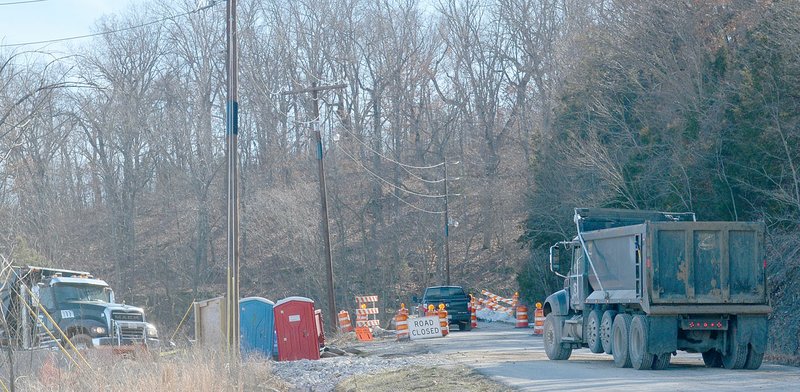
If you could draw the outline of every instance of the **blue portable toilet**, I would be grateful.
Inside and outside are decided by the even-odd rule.
[[[248,297],[240,300],[240,323],[241,345],[241,352],[243,356],[247,355],[258,354],[262,355],[268,359],[272,358],[275,339],[275,330],[274,315],[273,311],[274,303],[271,301],[261,297]]]

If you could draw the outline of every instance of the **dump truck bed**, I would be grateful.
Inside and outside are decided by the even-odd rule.
[[[669,222],[647,222],[635,225],[590,231],[583,235],[593,267],[587,271],[592,292],[587,299],[587,303],[640,303],[647,312],[652,306],[658,312],[668,312],[672,309],[680,312],[709,310],[713,304],[714,311],[736,305],[736,312],[768,312],[766,286],[764,248],[764,223],[746,222],[699,222],[673,221]],[[687,310],[686,305],[710,305]],[[760,305],[758,309],[747,306]]]
[[[681,304],[686,303],[709,304],[763,304],[767,302],[765,283],[764,228],[762,223],[728,222],[658,222],[648,224],[648,242],[652,245],[648,247],[647,270],[648,281],[652,282],[649,292],[652,304]]]

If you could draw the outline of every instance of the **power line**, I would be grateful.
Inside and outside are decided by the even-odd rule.
[[[396,189],[417,195],[419,196],[420,194],[401,188],[391,183],[364,166],[363,164],[354,157],[344,148],[340,148],[342,152],[346,155],[370,174],[375,178],[380,181],[385,183]],[[433,214],[443,214],[445,211],[433,211],[424,209],[416,206],[410,203],[391,192],[390,194],[397,199],[407,205],[413,208],[422,212]],[[435,197],[439,198],[444,196],[441,195],[433,196],[427,195],[427,197]]]
[[[75,40],[118,33],[144,27],[189,15],[201,11],[196,9],[190,11],[169,16],[141,24],[113,30],[77,36],[73,36],[47,40],[25,42],[21,43],[7,44],[0,44],[0,47],[15,47],[33,45],[53,43]],[[38,0],[42,2],[46,0]]]
[[[426,167],[407,165],[392,159],[378,152],[373,149],[366,143],[357,137],[356,135],[345,128],[343,128],[346,132],[350,134],[355,139],[369,150],[379,156],[388,161],[396,164],[404,171],[411,176],[423,182],[431,184],[442,183],[444,179],[433,180],[429,180],[422,177],[414,173],[407,169],[407,167],[418,169],[426,169],[435,168],[444,165],[444,163],[441,163]]]
[[[416,166],[402,163],[392,159],[371,148],[370,146],[361,140],[352,132],[345,128],[341,128],[343,129],[352,136],[363,145],[372,152],[393,163],[400,165],[401,167],[415,169],[429,169],[439,167],[444,165],[444,162],[428,166]],[[441,182],[441,180],[437,180],[434,182]]]
[[[34,3],[47,1],[49,0],[27,0],[25,1],[20,1],[8,2],[0,3],[0,6],[9,5],[25,4],[30,3]]]

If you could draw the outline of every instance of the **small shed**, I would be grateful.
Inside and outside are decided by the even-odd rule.
[[[213,350],[224,350],[226,341],[226,309],[224,297],[213,298],[194,302],[195,334],[195,339],[198,345]]]
[[[282,361],[289,360],[308,359],[315,360],[319,359],[319,337],[320,333],[317,329],[317,321],[315,316],[314,301],[304,297],[288,297],[277,302],[274,307],[275,324],[278,342],[278,358]]]
[[[240,316],[241,352],[243,356],[247,355],[260,354],[267,358],[271,358],[274,352],[273,349],[275,329],[274,316],[273,310],[274,306],[273,302],[267,299],[260,297],[247,297],[240,300]]]

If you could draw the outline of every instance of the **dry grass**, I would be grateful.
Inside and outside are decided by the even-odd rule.
[[[17,378],[17,389],[25,391],[140,391],[144,392],[173,391],[288,391],[291,386],[272,374],[270,362],[256,358],[244,359],[238,372],[231,370],[225,356],[217,353],[195,350],[182,352],[166,357],[154,358],[147,353],[140,353],[134,357],[124,357],[99,350],[91,350],[87,355],[88,366],[63,365],[64,358],[55,358],[52,354],[34,374]]]

